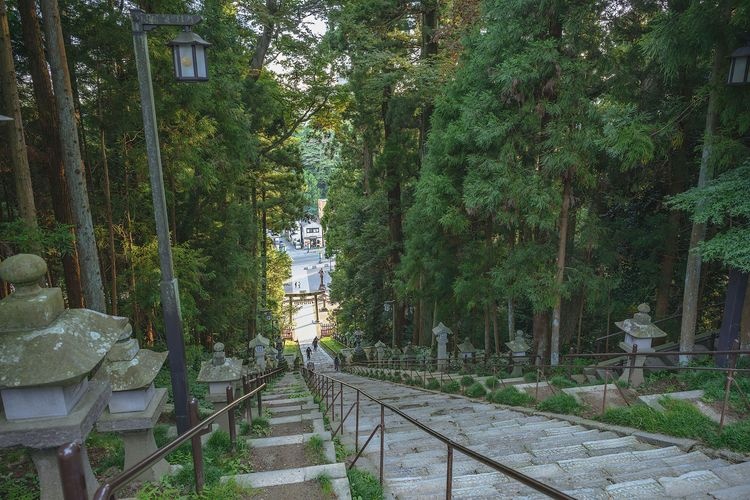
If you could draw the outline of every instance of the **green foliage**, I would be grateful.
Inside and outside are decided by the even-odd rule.
[[[541,411],[564,414],[579,414],[583,408],[579,402],[572,395],[565,393],[559,393],[551,396],[537,404],[536,408]]]
[[[524,406],[533,403],[534,398],[525,392],[519,390],[512,386],[509,386],[491,393],[487,399],[491,402],[499,404],[503,404],[513,406]]]
[[[73,226],[59,223],[48,229],[42,227],[30,228],[21,218],[7,222],[0,222],[0,243],[14,249],[16,253],[41,253],[49,258],[58,255],[71,253],[74,248]]]
[[[460,383],[462,387],[467,387],[473,384],[475,381],[473,377],[469,375],[466,375],[461,377]]]
[[[458,381],[449,381],[443,383],[441,388],[441,392],[449,393],[450,394],[454,394],[460,392],[461,387]]]
[[[86,441],[86,448],[92,450],[97,449],[97,455],[101,454],[102,459],[93,465],[93,469],[96,474],[101,474],[112,467],[122,470],[124,465],[124,443],[119,435],[112,433],[105,433],[91,432]]]
[[[560,388],[566,388],[575,387],[577,384],[573,381],[563,376],[557,375],[549,378],[549,383],[554,386]]]
[[[257,417],[253,419],[250,434],[253,437],[268,437],[271,433],[271,429],[270,422],[265,418],[261,417]]]
[[[436,390],[440,389],[441,385],[439,380],[432,378],[427,378],[426,388],[430,390]]]
[[[384,497],[382,487],[376,477],[370,473],[356,468],[347,469],[347,476],[349,481],[352,499],[355,500],[382,500]]]
[[[337,354],[341,352],[341,350],[346,348],[346,346],[337,341],[331,337],[325,337],[320,340],[321,344],[322,344],[332,352]]]
[[[498,379],[492,376],[489,376],[485,381],[485,386],[489,389],[491,390],[496,388],[498,384]]]
[[[321,473],[316,479],[321,488],[324,495],[333,495],[333,488],[332,481],[329,475],[325,473]]]
[[[478,382],[475,382],[465,389],[463,393],[467,396],[475,398],[480,398],[484,397],[487,393],[487,391],[482,384]]]

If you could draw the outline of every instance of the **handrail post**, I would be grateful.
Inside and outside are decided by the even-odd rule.
[[[608,384],[608,377],[609,379],[611,374],[610,374],[608,368],[605,372],[604,388],[603,393],[603,397],[601,414],[603,415],[605,413],[606,407],[607,388]],[[613,380],[614,382],[614,378],[612,376]]]
[[[231,447],[232,451],[236,450],[236,442],[237,440],[235,422],[235,412],[233,408],[227,412],[230,439]],[[232,386],[228,385],[226,389],[227,406],[231,405],[234,401],[234,392]]]
[[[358,445],[359,425],[360,401],[360,391],[358,388],[356,391],[356,410],[355,433],[355,454],[359,451]]]
[[[258,391],[257,394],[257,401],[258,417],[262,419],[262,397],[261,395],[262,391]]]
[[[379,480],[381,485],[383,484],[384,468],[384,407],[382,403],[380,405],[380,459]]]
[[[63,498],[66,500],[77,500],[83,498],[88,498],[84,471],[82,462],[81,451],[82,446],[80,442],[75,441],[59,447],[57,453],[57,459],[59,466],[59,471],[63,492]]]
[[[446,481],[446,500],[451,500],[452,496],[452,487],[453,465],[453,448],[451,444],[448,444],[447,453],[447,458]]]
[[[191,445],[194,470],[196,493],[201,493],[204,486],[204,476],[202,450],[201,438],[199,434],[191,438]],[[198,404],[197,399],[193,397],[190,401],[189,406],[189,421],[191,428],[196,426],[200,421],[198,411]]]
[[[343,399],[344,401],[343,388],[343,382],[340,382],[340,415],[343,420],[344,411],[343,413],[344,404]],[[343,421],[342,423],[342,435],[343,433]]]
[[[244,404],[245,420],[249,423],[250,427],[252,427],[252,406],[250,400],[246,400]],[[243,395],[247,394],[251,391],[249,382],[247,376],[243,375],[242,379],[243,391]]]

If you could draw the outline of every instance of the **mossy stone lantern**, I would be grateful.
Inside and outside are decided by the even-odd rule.
[[[377,353],[377,358],[378,362],[382,364],[384,362],[385,358],[385,349],[387,348],[387,344],[383,343],[380,339],[374,345],[375,348]]]
[[[212,359],[202,363],[201,369],[196,380],[199,382],[208,384],[209,388],[207,399],[213,403],[215,412],[225,407],[227,402],[227,398],[226,391],[227,387],[231,387],[234,393],[238,390],[243,373],[242,359],[227,358],[225,354],[225,347],[223,343],[218,342],[214,344]],[[228,415],[224,414],[216,420],[222,430],[229,432],[229,426]]]
[[[476,349],[470,341],[469,337],[465,337],[463,342],[457,346],[460,358],[465,362],[468,361],[473,360],[476,352]]]
[[[21,446],[29,448],[38,474],[42,500],[62,498],[62,489],[55,451],[59,446],[75,441],[84,443],[95,422],[109,401],[111,388],[107,379],[88,379],[118,339],[129,332],[128,320],[85,309],[65,310],[61,288],[41,288],[39,284],[46,274],[47,266],[41,257],[29,254],[20,254],[8,258],[0,264],[0,278],[12,284],[15,292],[0,301],[0,394],[4,409],[0,417],[0,448]],[[82,452],[85,477],[89,495],[99,486],[92,473],[84,445]]]
[[[518,377],[522,375],[522,367],[528,364],[529,360],[528,357],[528,353],[531,348],[526,341],[522,330],[517,330],[515,334],[515,340],[505,343],[505,344],[511,353],[511,359],[513,363],[513,369],[511,373],[511,377]]]
[[[638,306],[638,311],[632,317],[614,324],[626,334],[624,341],[620,342],[619,346],[628,353],[639,352],[653,352],[652,343],[653,339],[658,338],[667,337],[666,333],[651,322],[650,308],[647,304],[643,303]],[[646,356],[636,356],[632,364],[633,370],[629,367],[624,370],[620,379],[625,382],[629,382],[632,386],[637,387],[644,381],[643,372],[643,366],[645,362]]]
[[[248,343],[249,347],[254,353],[256,366],[260,371],[264,371],[266,367],[265,354],[267,349],[270,344],[270,340],[262,335],[263,334],[259,334]]]
[[[437,358],[438,370],[443,370],[446,368],[448,359],[447,350],[448,336],[452,334],[452,330],[440,322],[432,331],[438,346],[437,351]]]
[[[167,389],[154,387],[154,380],[166,359],[168,352],[156,352],[140,348],[138,340],[131,337],[131,329],[129,324],[127,329],[109,352],[98,374],[111,382],[112,392],[108,407],[97,422],[97,429],[101,432],[119,432],[123,438],[125,455],[124,468],[128,469],[147,457],[157,449],[153,433],[153,429],[163,411],[167,398]],[[170,472],[169,463],[162,459],[138,476],[138,480],[157,481]]]

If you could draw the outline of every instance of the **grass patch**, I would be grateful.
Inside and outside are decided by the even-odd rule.
[[[466,375],[461,378],[460,383],[462,387],[468,387],[475,383],[475,379],[470,375]]]
[[[529,371],[531,372],[526,372],[523,376],[524,381],[528,383],[535,382],[538,380],[537,377],[537,372],[535,371]]]
[[[485,381],[485,385],[488,389],[492,389],[491,390],[496,388],[498,384],[498,379],[493,376],[489,376]]]
[[[333,486],[332,481],[329,475],[325,473],[321,473],[317,478],[317,481],[319,484],[323,493],[326,495],[333,495]]]
[[[459,392],[461,388],[460,384],[456,381],[454,381],[444,382],[441,388],[441,392],[447,393],[450,394],[454,394]]]
[[[568,379],[563,376],[557,375],[550,378],[549,381],[550,384],[558,388],[566,388],[575,387],[577,384],[571,380]]]
[[[216,483],[206,487],[200,495],[192,491],[187,495],[178,488],[165,482],[159,483],[147,483],[136,493],[136,500],[173,500],[177,498],[193,500],[211,500],[219,498],[229,500],[239,500],[251,497],[257,492],[257,490],[240,486],[232,478],[224,484]]]
[[[583,408],[573,396],[565,393],[558,393],[537,404],[536,408],[541,411],[565,414],[579,414]]]
[[[95,474],[100,475],[108,469],[114,467],[122,470],[124,466],[124,444],[121,437],[113,433],[100,433],[95,431],[90,433],[86,441],[86,446],[90,454],[97,457],[96,463],[92,463],[92,468]]]
[[[312,436],[305,444],[305,448],[307,456],[315,465],[320,465],[329,463],[324,450],[324,440],[317,434]]]
[[[271,428],[269,420],[265,418],[261,417],[257,417],[252,421],[252,425],[250,429],[249,435],[253,437],[268,437],[271,433]]]
[[[337,354],[341,352],[341,350],[346,348],[346,346],[337,341],[330,337],[325,337],[320,340],[320,343],[332,351]]]
[[[300,350],[299,346],[295,341],[286,339],[284,342],[283,355],[300,355]]]
[[[489,395],[488,400],[494,403],[515,406],[522,406],[527,405],[533,402],[535,399],[525,392],[519,390],[511,386],[493,392]]]
[[[468,387],[464,391],[465,395],[474,398],[480,398],[484,397],[487,393],[487,391],[483,385],[479,382],[475,382]]]
[[[353,452],[345,447],[341,441],[339,436],[336,436],[333,440],[336,457],[336,462],[344,462]]]
[[[347,473],[350,485],[351,495],[353,500],[383,500],[383,490],[377,478],[368,472],[355,468],[351,468]]]

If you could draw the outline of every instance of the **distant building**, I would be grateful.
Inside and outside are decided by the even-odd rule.
[[[307,248],[315,248],[323,246],[323,230],[321,225],[316,222],[303,222],[301,226],[302,245]]]

